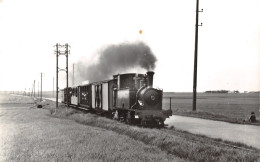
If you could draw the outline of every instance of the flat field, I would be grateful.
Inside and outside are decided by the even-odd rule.
[[[193,93],[185,93],[163,92],[163,109],[170,109],[170,96],[171,98],[171,109],[173,110],[173,114],[178,115],[194,117],[223,121],[234,123],[260,125],[260,93],[249,93],[227,94],[223,94],[197,93],[197,110],[192,112],[192,105]],[[55,98],[56,92],[54,95],[52,91],[44,91],[42,94],[43,97],[50,98]],[[256,123],[252,123],[248,121],[252,112],[256,113],[257,121]],[[36,97],[38,96],[38,93],[35,93]]]
[[[0,95],[0,161],[222,161],[260,161],[260,157],[259,150],[239,143],[234,143],[192,134],[173,129],[157,129],[143,128],[129,125],[89,113],[84,113],[68,108],[61,104],[58,109],[54,112],[55,102],[45,100],[43,109],[37,109],[35,105],[35,101],[29,97],[9,95],[4,97]]]
[[[74,121],[52,115],[51,115],[49,110],[43,109],[37,109],[35,105],[35,101],[30,97],[17,96],[13,95],[0,95],[0,162],[19,161],[184,161],[183,159],[161,150],[161,149],[151,145],[148,145],[140,141],[133,139],[128,136],[120,134],[114,131],[93,126],[92,125],[80,124]],[[44,104],[46,106],[50,104],[47,100]],[[258,158],[254,152],[254,159]],[[68,112],[65,108],[61,110]],[[94,121],[89,115],[89,119]]]
[[[173,114],[180,115],[197,117],[201,118],[217,120],[230,122],[237,123],[242,123],[260,125],[259,118],[260,120],[260,115],[259,111],[260,107],[260,98],[259,93],[250,93],[228,94],[216,94],[202,93],[198,93],[197,98],[197,112],[192,111],[192,100],[193,98],[192,93],[181,93],[165,92],[163,97],[163,109],[170,109],[170,96],[171,98],[171,107],[173,111]],[[248,122],[249,117],[250,119],[251,112],[255,112],[258,122],[256,123],[252,123]]]
[[[197,93],[197,110],[192,112],[192,105],[193,93],[184,93],[164,92],[163,97],[163,109],[170,109],[170,96],[171,98],[171,109],[173,110],[173,114],[178,115],[194,117],[222,121],[230,122],[232,123],[247,124],[260,125],[260,93],[249,93],[227,94],[223,94]],[[43,97],[51,98],[55,98],[56,93],[51,92],[53,91],[47,91],[42,93]],[[257,122],[253,123],[249,122],[249,119],[252,111],[255,113],[257,118]]]

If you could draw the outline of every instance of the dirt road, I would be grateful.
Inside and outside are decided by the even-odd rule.
[[[224,140],[243,143],[244,144],[260,149],[260,127],[258,126],[246,125],[237,124],[233,124],[225,122],[209,120],[196,118],[189,117],[179,116],[174,115],[166,120],[165,123],[178,129],[187,131],[191,133],[205,135],[212,138],[220,138]]]

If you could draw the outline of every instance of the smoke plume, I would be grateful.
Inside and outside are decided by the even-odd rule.
[[[78,84],[85,80],[89,80],[90,82],[101,81],[107,79],[112,79],[112,76],[116,74],[121,73],[129,72],[130,69],[142,69],[147,71],[150,70],[154,70],[156,61],[157,60],[151,50],[149,46],[148,46],[142,42],[136,43],[131,43],[133,44],[125,43],[117,45],[111,45],[105,48],[98,53],[98,61],[92,64],[80,62],[76,63],[77,68],[76,71],[75,80],[78,80],[77,83]]]

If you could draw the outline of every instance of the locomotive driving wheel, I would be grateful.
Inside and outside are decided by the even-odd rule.
[[[163,128],[164,126],[164,121],[162,119],[158,119],[157,122],[159,128]]]
[[[135,123],[134,112],[132,111],[128,111],[126,115],[126,119],[125,120],[127,124],[131,124],[130,125]]]
[[[115,120],[119,120],[119,114],[117,109],[113,114],[113,119]]]

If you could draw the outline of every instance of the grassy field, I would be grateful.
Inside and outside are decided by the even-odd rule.
[[[259,93],[250,93],[228,94],[221,94],[199,93],[197,95],[197,111],[192,111],[192,93],[182,93],[164,92],[163,97],[163,109],[170,109],[170,96],[171,98],[171,107],[173,111],[173,114],[178,115],[188,116],[202,118],[229,122],[233,123],[246,124],[260,125],[260,111],[259,113],[260,105],[260,98]],[[248,121],[252,112],[255,112],[258,121],[256,123],[252,123]],[[42,96],[49,98],[55,98],[55,94],[51,91],[47,92],[43,92]]]
[[[25,97],[20,95],[16,95],[2,94],[0,92],[0,104],[4,104],[8,105],[9,104],[13,105],[14,104],[34,104],[34,100],[30,97]]]
[[[43,109],[36,109],[33,99],[28,97],[15,96],[0,98],[0,133],[0,161],[222,161],[260,161],[260,150],[237,143],[228,142],[217,139],[213,139],[180,131],[173,129],[156,129],[142,128],[128,125],[103,117],[98,116],[90,113],[84,113],[68,108],[61,104],[55,112],[55,102],[45,100]],[[22,104],[21,108],[18,106],[20,101]]]
[[[174,155],[168,153],[155,146],[149,145],[125,135],[115,132],[115,131],[89,125],[80,124],[72,120],[69,120],[61,117],[50,115],[50,111],[45,109],[38,109],[34,106],[34,101],[31,97],[13,96],[0,96],[0,162],[19,161],[173,161],[182,162],[184,160]],[[47,101],[44,105],[52,107]],[[62,109],[67,113],[71,110]]]
[[[260,125],[260,98],[259,93],[250,93],[228,94],[218,94],[202,93],[198,93],[197,98],[197,111],[192,111],[192,93],[182,93],[164,92],[163,97],[163,109],[170,109],[170,96],[171,98],[171,109],[173,110],[173,114],[178,115],[188,116],[202,118],[229,122],[233,123],[246,124]],[[250,117],[252,111],[255,113],[258,121],[256,123],[252,123],[248,121]],[[53,92],[49,91],[50,92],[43,92],[42,96],[49,98],[55,98],[55,93],[53,96]]]
[[[49,109],[54,117],[70,119],[82,124],[89,126],[100,128],[118,133],[118,134],[123,135],[152,147],[158,148],[169,155],[177,157],[185,161],[251,161],[260,161],[260,150],[255,149],[244,145],[239,143],[235,143],[223,141],[219,139],[214,139],[208,138],[204,136],[194,135],[189,133],[176,130],[172,129],[154,129],[142,128],[134,126],[130,126],[119,122],[92,114],[88,113],[84,114],[74,109],[66,108],[62,106],[55,111],[51,108],[55,106],[51,104],[45,108]],[[118,141],[122,143],[126,141]],[[131,148],[135,150],[135,147]],[[235,148],[235,146],[239,148]]]
[[[197,112],[192,111],[192,93],[179,93],[165,92],[164,94],[163,105],[164,109],[169,109],[170,105],[170,96],[171,98],[171,107],[174,114],[179,115],[197,117],[201,118],[217,120],[230,122],[235,123],[260,125],[260,115],[259,111],[260,107],[260,100],[259,93],[251,93],[229,94],[218,94],[198,93],[197,98]],[[252,123],[248,122],[249,117],[250,119],[251,112],[255,112],[258,122],[256,123]]]
[[[221,94],[199,93],[197,95],[197,111],[192,111],[192,93],[182,93],[164,92],[163,97],[163,109],[170,109],[170,96],[171,98],[171,107],[173,111],[173,114],[178,115],[188,116],[202,118],[229,122],[233,123],[246,124],[260,125],[260,93],[250,93],[228,94]],[[41,93],[43,97],[51,98],[55,98],[56,94],[51,91]],[[257,119],[257,123],[252,123],[248,121],[252,112],[255,112]],[[35,96],[38,96],[37,92]]]

